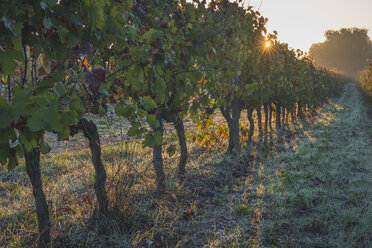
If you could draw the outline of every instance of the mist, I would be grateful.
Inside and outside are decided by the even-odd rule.
[[[368,34],[368,30],[359,28],[343,28],[339,30],[328,30],[324,33],[326,41],[319,43],[314,43],[309,50],[309,54],[317,65],[343,73],[349,77],[356,78],[358,73],[363,70],[368,66],[368,60],[372,59],[372,42]]]

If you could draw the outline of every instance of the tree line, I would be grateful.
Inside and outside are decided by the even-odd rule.
[[[19,159],[24,158],[27,172],[33,189],[39,228],[39,247],[47,247],[50,243],[50,225],[48,207],[42,186],[40,166],[40,156],[51,151],[44,138],[46,131],[57,134],[59,140],[67,140],[80,132],[87,138],[92,154],[92,161],[95,171],[95,191],[97,198],[97,207],[92,217],[99,226],[112,217],[105,188],[106,174],[101,157],[100,138],[94,121],[88,121],[84,116],[88,113],[103,116],[108,113],[108,106],[114,106],[116,115],[126,118],[130,123],[128,135],[143,139],[143,145],[153,149],[153,162],[158,190],[162,193],[166,186],[166,176],[163,170],[163,147],[164,123],[173,123],[177,134],[181,153],[178,168],[179,180],[184,180],[188,154],[184,123],[186,115],[192,115],[196,121],[203,122],[219,109],[227,122],[229,142],[227,153],[237,155],[241,152],[241,141],[240,118],[245,110],[250,123],[249,136],[253,136],[254,124],[252,115],[255,110],[261,124],[263,108],[265,119],[265,128],[259,125],[260,132],[267,131],[271,125],[271,118],[276,112],[276,127],[280,129],[283,119],[290,113],[301,118],[305,110],[314,110],[341,89],[344,81],[342,77],[325,69],[316,67],[308,56],[301,51],[292,49],[277,39],[277,33],[268,34],[266,30],[267,19],[251,7],[245,7],[240,1],[232,2],[226,0],[212,1],[208,4],[204,1],[166,0],[77,0],[11,1],[0,2],[0,33],[0,71],[1,75],[0,92],[0,163],[10,170],[17,166]]]
[[[368,30],[359,28],[342,28],[339,30],[328,30],[324,33],[325,41],[321,43],[316,43],[312,45],[309,51],[310,56],[312,57],[317,65],[341,72],[353,79],[358,79],[358,73],[363,70],[365,70],[368,65],[368,59],[372,59],[372,42],[368,34]]]

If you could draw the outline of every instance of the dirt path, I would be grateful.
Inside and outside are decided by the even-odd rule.
[[[264,187],[262,213],[263,219],[257,226],[256,239],[262,240],[263,247],[372,247],[372,122],[367,116],[367,110],[361,95],[353,84],[347,84],[345,88],[343,94],[324,108],[314,123],[310,124],[304,124],[301,129],[303,136],[287,146],[293,148],[282,152],[276,157],[264,162],[261,188]]]

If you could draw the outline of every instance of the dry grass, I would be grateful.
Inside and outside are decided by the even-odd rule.
[[[93,189],[94,173],[88,149],[73,151],[73,147],[81,143],[79,138],[65,151],[41,157],[44,188],[49,203],[54,247],[356,247],[367,247],[371,245],[371,211],[368,207],[371,201],[371,128],[358,94],[352,86],[348,86],[343,96],[321,109],[316,118],[306,119],[300,122],[289,122],[285,129],[277,132],[273,131],[262,137],[255,136],[253,143],[248,145],[240,158],[223,155],[227,145],[225,140],[206,150],[189,141],[190,152],[185,182],[181,184],[175,176],[178,156],[169,157],[164,148],[165,168],[167,176],[167,192],[161,196],[157,193],[151,159],[151,150],[142,148],[141,141],[117,139],[114,144],[107,143],[103,148],[103,158],[108,174],[107,189],[110,200],[110,206],[117,215],[108,227],[112,235],[98,235],[93,227],[87,224],[94,208],[95,198]],[[36,216],[29,181],[22,165],[12,172],[0,171],[0,244],[5,247],[33,247],[37,236]],[[167,145],[176,144],[177,136],[168,129]],[[191,124],[187,135],[189,139],[195,131]],[[118,126],[115,133],[123,133],[122,126]],[[100,120],[103,131],[105,121]]]

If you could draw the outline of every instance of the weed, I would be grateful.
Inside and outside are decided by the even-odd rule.
[[[242,216],[248,216],[250,215],[252,211],[251,210],[247,205],[243,204],[239,204],[239,205],[235,207],[234,211],[237,215]]]

